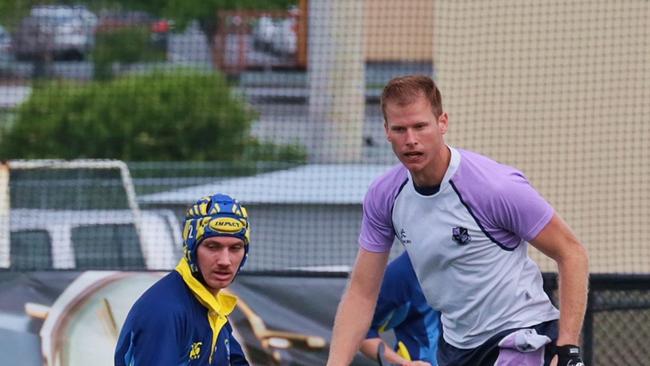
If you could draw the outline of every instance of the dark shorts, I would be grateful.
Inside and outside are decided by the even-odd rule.
[[[520,329],[511,329],[499,333],[489,339],[477,348],[469,349],[461,349],[453,346],[444,341],[444,337],[439,337],[437,358],[438,362],[438,366],[490,366],[494,365],[499,355],[500,348],[498,344],[503,338]],[[558,333],[558,321],[554,320],[539,324],[530,328],[535,329],[538,334],[548,336],[552,342],[545,346],[544,359],[544,365],[548,366],[553,355],[553,349]]]

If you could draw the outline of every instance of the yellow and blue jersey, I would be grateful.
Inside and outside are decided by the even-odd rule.
[[[393,330],[396,341],[394,349],[400,356],[408,360],[419,360],[426,361],[435,366],[436,362],[437,343],[440,336],[440,314],[428,305],[417,279],[410,260],[406,252],[405,252],[389,264],[385,273],[372,322],[366,338],[377,338],[382,331]]]
[[[223,365],[240,366],[249,365],[239,343],[233,336],[233,331],[227,317],[235,308],[237,298],[222,291],[215,297],[192,275],[185,259],[183,258],[176,269],[157,282],[142,295],[131,308],[120,334],[115,353],[115,366],[176,365],[198,366],[203,365]]]

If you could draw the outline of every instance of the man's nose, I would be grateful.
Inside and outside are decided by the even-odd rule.
[[[216,263],[221,266],[229,266],[231,263],[230,256],[227,250],[221,250],[216,253]]]
[[[415,145],[417,144],[417,140],[416,135],[411,129],[406,129],[405,136],[405,143],[408,145]]]

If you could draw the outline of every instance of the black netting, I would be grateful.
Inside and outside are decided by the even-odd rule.
[[[371,182],[397,162],[385,135],[379,99],[384,85],[393,77],[408,74],[428,74],[438,83],[449,120],[448,144],[469,149],[520,169],[572,228],[589,251],[592,274],[647,274],[650,270],[650,163],[650,70],[648,61],[650,4],[647,0],[554,2],[418,0],[273,0],[198,2],[224,5],[218,8],[187,9],[181,2],[164,2],[170,6],[83,1],[71,7],[67,1],[32,6],[24,2],[0,2],[0,268],[13,270],[64,269],[172,269],[181,255],[181,223],[185,209],[202,196],[223,191],[248,206],[253,234],[247,271],[347,271],[355,259],[364,194]],[[589,336],[593,338],[593,364],[632,365],[648,363],[648,289],[592,291]],[[544,272],[556,272],[555,262],[534,250],[530,253]]]

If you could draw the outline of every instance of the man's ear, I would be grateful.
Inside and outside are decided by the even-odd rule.
[[[439,128],[443,134],[447,132],[448,128],[448,114],[445,112],[444,112],[438,117],[437,124]]]

